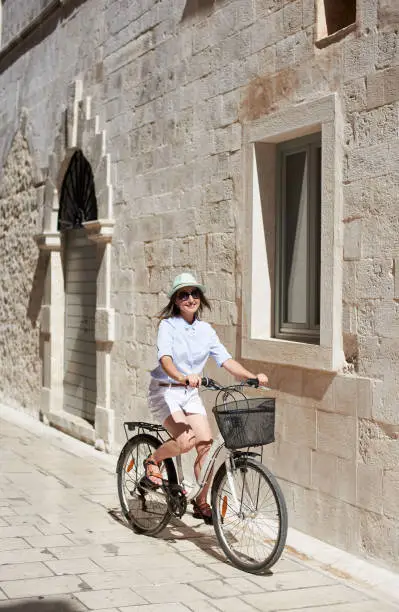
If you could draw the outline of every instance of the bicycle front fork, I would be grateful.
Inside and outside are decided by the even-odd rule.
[[[244,477],[243,489],[240,496],[239,492],[237,492],[234,477],[234,473],[236,470],[235,462],[235,458],[233,454],[230,454],[225,461],[227,480],[228,481],[231,493],[234,511],[240,518],[244,518],[244,515],[242,511],[242,496],[244,491],[245,483],[245,472]]]

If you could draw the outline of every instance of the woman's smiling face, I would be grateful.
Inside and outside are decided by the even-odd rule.
[[[200,289],[190,286],[182,288],[178,290],[175,300],[175,302],[179,309],[182,316],[187,320],[192,321],[200,305]]]

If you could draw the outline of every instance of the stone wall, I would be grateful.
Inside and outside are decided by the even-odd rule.
[[[241,291],[242,279],[250,271],[243,268],[242,243],[251,238],[237,221],[244,201],[243,178],[242,125],[266,115],[337,91],[345,121],[344,205],[343,292],[345,369],[336,374],[270,364],[266,361],[245,364],[256,371],[267,371],[278,396],[277,443],[266,450],[270,466],[282,480],[289,505],[291,525],[349,550],[373,556],[397,568],[399,555],[398,346],[398,159],[399,41],[395,0],[357,0],[357,28],[340,39],[317,43],[315,0],[217,0],[213,3],[171,0],[132,2],[88,0],[59,27],[0,73],[3,131],[9,134],[22,107],[28,107],[37,157],[45,166],[66,101],[67,85],[80,74],[84,77],[85,89],[102,118],[113,163],[115,228],[113,243],[112,305],[117,311],[119,334],[112,353],[112,406],[116,413],[117,442],[121,442],[123,418],[147,416],[146,399],[149,371],[155,364],[156,315],[166,300],[166,291],[174,274],[188,268],[206,283],[213,307],[209,317],[232,352],[240,358],[242,304],[249,298]],[[38,362],[36,348],[32,347],[30,360]],[[223,378],[212,365],[209,373]]]
[[[51,4],[53,0],[30,0],[27,2],[24,0],[2,0],[2,30],[0,38],[1,46],[5,46],[7,44],[17,35],[46,8]]]
[[[40,305],[36,302],[41,298],[37,295],[35,282],[41,276],[40,264],[37,249],[32,237],[37,230],[39,220],[32,158],[26,141],[20,131],[15,135],[4,167],[0,187],[0,378],[0,399],[9,404],[23,407],[30,412],[37,414],[40,406],[41,364],[39,349],[39,335],[36,323]]]

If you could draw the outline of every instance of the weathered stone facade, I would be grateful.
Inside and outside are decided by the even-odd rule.
[[[27,141],[19,130],[14,137],[0,181],[0,325],[1,347],[0,372],[1,381],[0,396],[4,401],[10,401],[15,405],[38,412],[41,383],[41,364],[39,352],[39,332],[36,326],[37,316],[40,309],[40,298],[36,291],[41,271],[37,261],[37,250],[32,240],[32,234],[39,223],[38,205],[34,183],[34,166]]]
[[[190,269],[205,282],[214,309],[209,317],[232,352],[254,370],[267,371],[278,398],[277,443],[267,449],[268,462],[284,484],[292,525],[347,549],[373,556],[397,567],[399,555],[399,335],[398,310],[399,290],[398,195],[399,179],[399,16],[395,0],[356,0],[356,22],[331,33],[321,21],[328,3],[323,0],[145,0],[130,3],[117,0],[58,1],[47,3],[45,23],[12,45],[16,22],[8,23],[3,5],[3,50],[0,54],[1,157],[3,166],[2,203],[16,198],[6,186],[14,163],[9,149],[25,107],[31,132],[31,153],[59,190],[69,144],[62,128],[73,82],[81,78],[84,92],[79,103],[91,98],[91,117],[99,116],[93,134],[106,130],[106,149],[112,160],[111,184],[114,188],[110,303],[103,301],[99,317],[108,328],[112,309],[116,312],[114,343],[108,333],[97,336],[111,390],[110,409],[114,410],[116,446],[121,440],[123,418],[145,416],[149,371],[155,359],[156,314],[165,301],[170,280],[183,269]],[[253,318],[271,307],[253,282],[262,262],[254,258],[250,163],[254,141],[272,144],[313,130],[321,125],[325,160],[324,209],[322,247],[322,314],[321,347],[285,342],[253,333]],[[3,400],[24,403],[31,410],[37,408],[40,363],[37,332],[28,331],[29,341],[22,343],[20,330],[12,349],[2,336]],[[28,210],[24,207],[25,223],[11,226],[20,243],[24,240],[29,266],[8,284],[7,302],[18,304],[21,325],[31,286],[33,235],[46,228],[31,228],[29,244]],[[17,363],[20,350],[29,373],[22,394],[19,375],[13,374],[8,355]],[[11,316],[3,294],[0,312]],[[83,137],[80,144],[85,155],[90,146]],[[25,27],[25,15],[18,13],[14,18]],[[14,258],[3,246],[1,258]],[[28,182],[23,202],[30,203]]]

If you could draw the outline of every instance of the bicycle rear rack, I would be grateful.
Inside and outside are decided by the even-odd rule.
[[[134,432],[137,428],[138,434],[142,433],[147,432],[155,433],[156,437],[163,442],[164,440],[161,434],[165,434],[170,437],[166,429],[162,425],[151,423],[139,421],[137,422],[124,422],[124,428],[127,439],[129,439],[129,432]]]

